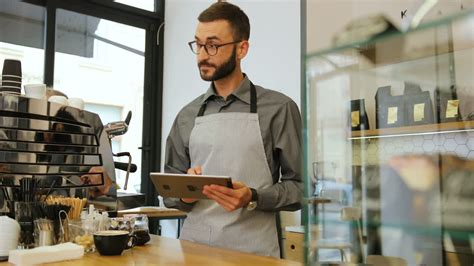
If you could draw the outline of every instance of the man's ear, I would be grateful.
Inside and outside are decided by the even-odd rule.
[[[237,58],[240,60],[244,58],[247,55],[249,47],[249,42],[247,41],[242,41],[238,47],[237,52]]]

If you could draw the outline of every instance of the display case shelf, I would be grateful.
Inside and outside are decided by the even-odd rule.
[[[307,199],[307,203],[310,204],[314,204],[314,205],[327,203],[331,203],[331,199],[327,198],[319,197],[311,197]]]
[[[405,136],[425,134],[437,134],[459,132],[466,131],[470,131],[474,130],[474,121],[465,121],[461,122],[454,122],[422,125],[412,126],[393,128],[387,128],[370,130],[352,131],[350,139],[366,139],[371,138],[394,137]]]
[[[311,53],[306,56],[307,59],[319,58],[323,57],[336,66],[340,67],[345,65],[349,62],[341,62],[333,55],[344,55],[351,54],[355,51],[363,53],[371,50],[376,49],[385,54],[385,55],[379,59],[384,59],[382,64],[387,65],[416,60],[433,56],[433,49],[436,45],[436,55],[439,56],[457,51],[461,51],[473,48],[474,43],[468,38],[462,39],[458,39],[456,45],[456,49],[446,43],[438,43],[434,42],[429,38],[424,38],[420,39],[416,49],[401,50],[404,46],[393,46],[404,42],[406,37],[411,38],[416,35],[422,36],[433,29],[445,28],[447,25],[468,20],[472,20],[472,10],[466,10],[438,20],[434,20],[428,23],[422,24],[415,29],[411,29],[405,32],[399,31],[395,29],[381,34],[364,39],[357,40]],[[386,49],[394,49],[391,54]],[[387,46],[381,45],[389,43],[393,45]],[[396,52],[399,54],[394,54]]]

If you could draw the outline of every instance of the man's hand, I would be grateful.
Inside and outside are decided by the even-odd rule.
[[[244,183],[236,181],[232,181],[233,189],[218,185],[204,186],[203,193],[205,195],[210,199],[214,200],[226,210],[230,212],[238,209],[247,205],[251,201],[252,193],[249,187],[247,187]]]
[[[201,175],[202,174],[202,170],[201,166],[196,166],[196,167],[188,169],[187,174],[197,175]],[[181,198],[181,202],[182,201],[186,203],[193,203],[197,201],[197,199],[187,198]]]
[[[187,174],[196,175],[200,175],[202,174],[202,170],[201,166],[195,166],[197,167],[190,168],[188,169]]]

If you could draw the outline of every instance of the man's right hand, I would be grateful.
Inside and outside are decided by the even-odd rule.
[[[198,166],[188,169],[187,174],[197,175],[201,175],[202,174],[202,170],[201,166]],[[186,198],[181,198],[181,202],[182,201],[186,203],[193,203],[197,201],[198,201],[198,199]]]

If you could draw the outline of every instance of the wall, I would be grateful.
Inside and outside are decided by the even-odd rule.
[[[242,63],[243,71],[248,74],[253,82],[264,87],[280,91],[291,97],[296,103],[300,104],[300,1],[286,0],[235,0],[229,2],[239,5],[249,17],[251,25],[250,48],[249,53]],[[203,0],[167,0],[165,4],[165,43],[163,95],[162,157],[164,161],[164,150],[167,137],[176,115],[182,107],[207,90],[209,83],[201,81],[196,64],[196,57],[190,50],[187,43],[193,40],[199,13],[215,1]],[[173,230],[167,230],[163,224],[164,235],[175,236]],[[177,226],[172,221],[169,226]]]

